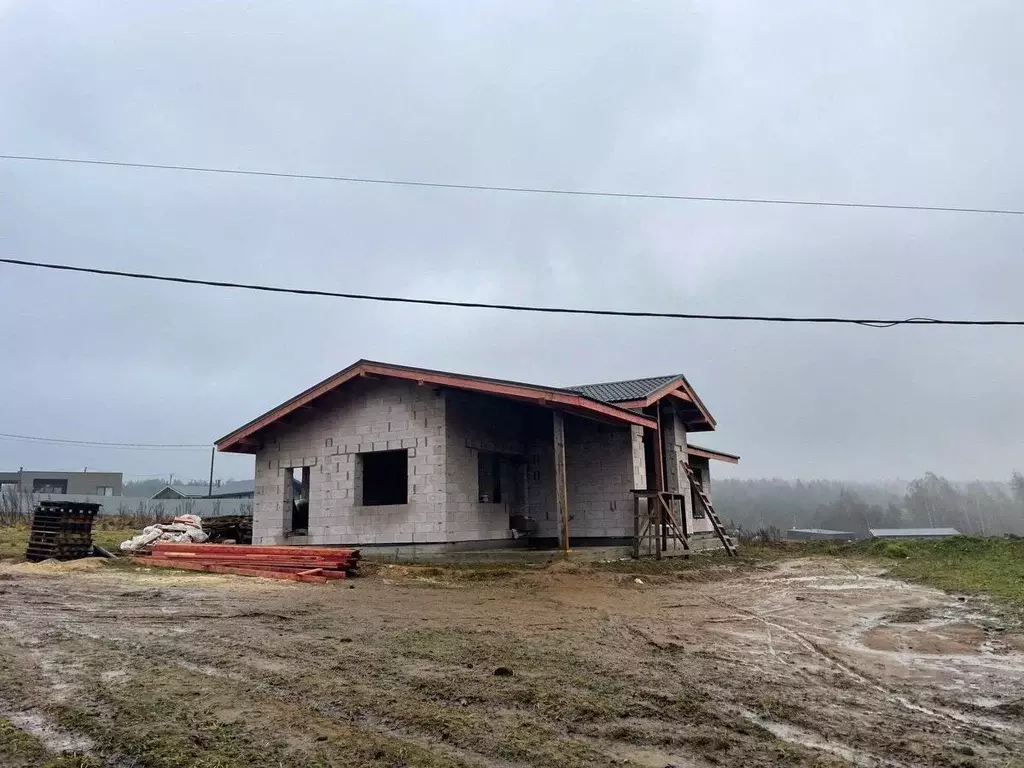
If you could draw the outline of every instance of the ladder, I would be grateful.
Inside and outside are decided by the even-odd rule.
[[[737,549],[735,544],[727,534],[724,527],[713,506],[710,499],[697,478],[693,470],[688,464],[684,464],[689,483],[695,494],[703,506],[717,536],[720,540],[729,556],[737,556]]]

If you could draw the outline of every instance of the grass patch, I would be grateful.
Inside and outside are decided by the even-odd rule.
[[[269,764],[283,768],[346,766],[417,766],[421,768],[457,768],[464,763],[386,734],[378,733],[328,718],[315,711],[227,684],[212,685],[209,681],[174,668],[162,668],[151,677],[115,687],[98,686],[94,694],[102,706],[85,708],[75,705],[52,705],[61,726],[91,735],[104,754],[124,756],[142,766],[156,768],[186,766],[197,768],[229,768]]]
[[[931,617],[931,613],[929,609],[921,607],[907,607],[896,612],[886,617],[885,620],[890,623],[907,624],[925,622]]]
[[[8,719],[0,717],[0,765],[17,768],[43,765],[51,755],[45,748],[38,738],[17,728]]]
[[[30,529],[28,525],[0,526],[0,560],[8,559],[23,561],[28,544]],[[102,527],[94,527],[92,534],[93,542],[113,553],[117,553],[121,542],[138,534],[140,529],[111,527],[106,524]]]
[[[1024,539],[1018,539],[954,536],[940,539],[872,540],[854,543],[814,542],[760,544],[745,546],[741,560],[748,562],[769,562],[782,559],[817,555],[867,557],[884,560],[891,576],[932,586],[951,592],[982,593],[996,596],[1024,617]],[[898,620],[905,622],[921,621],[924,617],[907,616]]]
[[[897,557],[891,568],[891,573],[896,577],[928,584],[949,591],[990,594],[1003,600],[1017,612],[1024,614],[1024,540],[959,536],[935,540],[918,540],[899,543],[907,555]],[[892,558],[891,549],[878,550],[877,543],[888,544],[892,542],[874,542],[865,547],[868,553]]]
[[[27,525],[9,525],[0,527],[0,559],[24,559],[28,541],[29,529]]]

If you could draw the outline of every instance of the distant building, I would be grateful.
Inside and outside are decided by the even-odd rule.
[[[956,528],[901,528],[897,529],[868,529],[872,538],[883,539],[926,538],[937,538],[962,535]]]
[[[852,541],[858,538],[857,534],[853,532],[827,529],[811,528],[791,528],[786,533],[787,540],[796,541],[822,541],[826,540],[835,541]]]
[[[122,496],[123,477],[121,472],[72,472],[36,471],[18,470],[20,471],[0,473],[0,485],[14,485],[20,493],[38,493],[109,496]]]
[[[255,484],[254,480],[246,480],[219,484],[214,486],[210,494],[208,485],[168,485],[149,498],[160,500],[195,499],[245,499],[254,497]]]

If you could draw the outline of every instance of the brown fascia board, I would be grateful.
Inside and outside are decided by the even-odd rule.
[[[216,441],[217,451],[250,453],[251,446],[245,446],[244,441],[250,436],[296,410],[358,376],[377,376],[395,378],[536,402],[540,404],[567,407],[612,420],[654,429],[656,424],[655,420],[616,405],[609,404],[569,391],[516,382],[390,364],[366,360],[361,360],[324,380]]]
[[[734,464],[738,464],[740,460],[740,456],[693,445],[688,445],[686,450],[688,454],[712,460],[716,460]]]
[[[717,423],[707,408],[685,378],[681,374],[644,399],[625,401],[617,403],[622,408],[642,408],[652,405],[667,396],[675,396],[690,403],[699,410],[708,428],[697,431],[711,431],[715,429]]]

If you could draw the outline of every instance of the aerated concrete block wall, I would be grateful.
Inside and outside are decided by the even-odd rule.
[[[290,423],[276,427],[257,456],[253,541],[267,544],[357,544],[445,542],[447,520],[446,505],[445,400],[442,391],[412,382],[365,379],[348,383],[342,391],[325,396],[312,408],[291,414]],[[358,492],[359,454],[400,449],[408,453],[408,504],[363,507]],[[308,535],[292,537],[291,502],[286,500],[289,468],[311,466]]]
[[[633,534],[633,502],[630,490],[633,486],[634,474],[632,431],[628,425],[610,425],[598,422],[570,417],[566,422],[566,455],[571,537],[621,537]]]
[[[349,382],[341,391],[324,396],[314,407],[297,411],[269,431],[256,458],[256,491],[254,503],[254,543],[327,544],[446,544],[511,538],[509,514],[525,512],[538,522],[537,536],[557,538],[558,524],[554,489],[553,422],[550,410],[485,395],[418,385],[414,382],[367,378]],[[627,537],[633,533],[633,489],[647,486],[642,428],[623,425],[609,425],[569,415],[565,416],[567,480],[571,538]],[[408,458],[407,504],[368,507],[362,504],[361,454],[392,450],[404,451]],[[668,414],[664,417],[668,488],[685,487],[686,435],[682,422]],[[481,502],[477,459],[482,450],[523,460],[503,463],[501,503]],[[310,466],[309,522],[306,535],[293,535],[290,469]],[[707,521],[693,521],[689,498],[684,506],[693,531],[711,530]]]
[[[687,444],[687,436],[684,423],[675,412],[665,411],[662,415],[663,446],[666,468],[666,489],[683,493],[685,497],[683,504],[688,530],[693,533],[714,531],[708,518],[693,518],[693,500],[689,482],[684,466],[688,463]]]
[[[570,522],[570,539],[631,536],[633,531],[633,500],[630,489],[646,487],[646,474],[643,449],[642,428],[609,425],[566,415],[565,422],[566,444],[566,468]],[[558,524],[554,487],[554,460],[551,434],[539,435],[529,454],[530,513],[538,522],[538,537],[557,538]]]
[[[550,414],[513,401],[457,390],[446,390],[445,395],[446,434],[447,526],[449,541],[486,541],[512,538],[509,522],[510,514],[524,512],[523,473],[526,467],[514,466],[507,460],[502,462],[500,484],[501,502],[480,502],[478,464],[480,452],[493,452],[525,461],[530,436],[539,415],[550,418]]]

